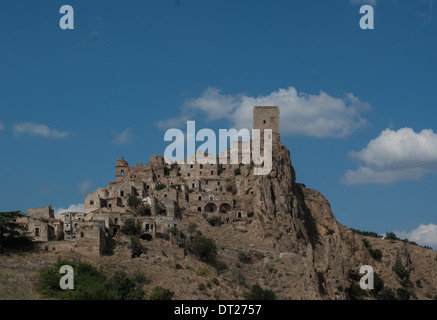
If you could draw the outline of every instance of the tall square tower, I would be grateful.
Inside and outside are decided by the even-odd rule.
[[[272,141],[279,141],[280,139],[279,116],[280,112],[278,106],[255,106],[253,110],[253,129],[261,129],[261,134],[263,137],[263,129],[272,129],[272,135],[273,133]]]

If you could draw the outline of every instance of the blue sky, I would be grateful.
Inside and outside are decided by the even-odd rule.
[[[147,163],[151,155],[163,153],[168,143],[163,140],[165,130],[173,127],[184,128],[185,120],[195,120],[198,129],[207,127],[213,129],[250,126],[250,108],[253,104],[280,105],[282,141],[290,150],[298,181],[320,191],[327,197],[338,220],[349,227],[381,233],[397,230],[419,242],[437,245],[437,211],[434,199],[437,188],[437,43],[436,2],[427,0],[409,1],[376,0],[296,1],[161,0],[151,1],[35,1],[5,0],[0,3],[0,170],[0,211],[19,210],[51,204],[58,209],[80,204],[86,194],[114,179],[116,159],[122,156],[133,166],[136,162]],[[375,10],[375,30],[360,30],[360,5],[370,3]],[[61,30],[59,8],[66,3],[74,8],[74,30]]]

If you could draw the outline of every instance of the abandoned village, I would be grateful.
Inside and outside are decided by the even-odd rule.
[[[253,169],[253,164],[243,164],[241,147],[239,150],[238,164],[220,164],[218,155],[204,164],[189,164],[167,163],[162,155],[151,156],[148,164],[137,163],[131,167],[123,157],[117,160],[115,168],[115,181],[110,182],[106,188],[99,188],[92,193],[86,195],[84,201],[84,212],[65,212],[57,219],[51,206],[43,208],[29,208],[27,216],[15,221],[27,226],[28,234],[34,241],[43,242],[64,240],[71,250],[86,255],[99,256],[103,254],[109,240],[122,229],[127,219],[134,219],[141,227],[141,239],[150,240],[157,236],[171,239],[174,232],[184,221],[184,216],[193,215],[201,215],[207,220],[228,223],[248,224],[256,213],[253,209],[253,186],[240,176],[241,171]],[[272,140],[273,144],[280,142],[279,125],[279,107],[253,107],[253,129],[261,129],[261,136],[264,129],[271,129],[273,136]]]

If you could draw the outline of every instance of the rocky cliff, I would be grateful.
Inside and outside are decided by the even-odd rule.
[[[275,143],[273,149],[273,170],[269,176],[254,176],[249,166],[242,167],[238,180],[239,189],[234,201],[237,208],[253,213],[250,219],[214,226],[208,223],[202,215],[194,213],[184,213],[180,230],[185,235],[192,233],[188,227],[195,224],[200,232],[216,242],[220,259],[227,265],[227,270],[219,273],[210,265],[202,261],[179,246],[175,238],[169,240],[157,239],[142,242],[148,251],[137,258],[132,258],[128,245],[130,239],[119,232],[115,238],[116,246],[112,255],[100,257],[88,257],[62,249],[64,242],[50,242],[44,250],[30,254],[12,254],[0,260],[0,274],[18,270],[21,276],[21,285],[35,288],[37,274],[42,262],[46,265],[60,258],[86,261],[110,273],[120,269],[132,274],[142,272],[148,279],[144,289],[148,294],[155,285],[163,286],[175,292],[174,299],[243,299],[245,294],[255,284],[273,291],[279,299],[365,299],[388,298],[433,299],[437,294],[437,251],[402,242],[358,235],[338,222],[333,215],[329,203],[320,192],[307,188],[302,184],[296,183],[289,152],[283,144]],[[371,265],[378,276],[377,287],[372,291],[363,292],[359,288],[359,270],[362,265]],[[36,293],[30,298],[41,298]]]

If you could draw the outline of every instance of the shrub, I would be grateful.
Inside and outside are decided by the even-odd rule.
[[[396,264],[392,269],[400,279],[401,280],[408,279],[410,275],[409,271],[400,263],[396,263]]]
[[[221,219],[221,217],[219,215],[215,214],[208,216],[206,219],[208,223],[212,226],[215,226],[220,225]]]
[[[167,176],[169,175],[172,169],[166,166],[164,168],[164,175]]]
[[[355,283],[351,284],[349,288],[346,289],[346,291],[350,299],[355,300],[362,296],[366,296],[367,294],[367,292],[365,290],[361,289],[360,285],[359,285]]]
[[[387,232],[386,235],[385,239],[388,240],[396,241],[397,240],[401,240],[394,234],[396,233],[391,232]]]
[[[369,248],[369,252],[370,254],[375,260],[380,261],[381,261],[381,259],[383,255],[381,250],[377,249],[375,249]]]
[[[143,296],[144,296],[144,292],[141,287],[130,278],[127,275],[124,271],[118,271],[110,278],[105,282],[104,286],[108,293],[116,300],[142,300]]]
[[[139,257],[143,252],[144,254],[144,249],[140,241],[140,239],[138,236],[135,236],[131,237],[131,246],[130,244],[131,250],[131,256],[132,258]]]
[[[336,232],[332,229],[329,229],[326,234],[329,235],[331,235],[335,233]]]
[[[202,291],[206,290],[206,285],[203,283],[199,283],[198,288],[198,290]]]
[[[202,260],[210,263],[214,263],[216,259],[217,255],[217,247],[215,243],[212,239],[206,237],[200,234],[199,234],[195,236],[193,240],[190,248],[194,254],[195,254]]]
[[[201,268],[195,273],[198,275],[203,277],[212,276],[212,275],[211,271],[207,268]]]
[[[218,273],[219,274],[226,270],[227,270],[228,267],[227,266],[224,261],[220,260],[216,260],[213,264],[213,265],[217,271]]]
[[[236,168],[234,171],[235,176],[236,175],[240,175],[241,173],[241,169],[240,168]]]
[[[192,234],[197,230],[198,226],[196,223],[192,222],[188,225],[188,233]]]
[[[159,286],[157,286],[152,289],[152,292],[149,297],[149,300],[170,300],[173,298],[174,294],[174,292]]]
[[[409,300],[410,296],[410,292],[407,288],[401,287],[397,289],[396,292],[399,300]]]
[[[132,207],[136,207],[142,204],[142,200],[136,196],[134,195],[129,194],[128,197],[128,205]]]
[[[249,293],[245,294],[245,299],[248,300],[276,300],[277,298],[274,292],[270,290],[264,289],[258,284],[252,286],[251,290]]]
[[[380,237],[377,233],[370,231],[363,231],[356,229],[350,228],[354,233],[359,235],[372,237],[376,238],[380,238]]]
[[[151,214],[151,208],[150,204],[146,203],[144,206],[144,215],[146,216],[150,216]]]
[[[89,264],[72,262],[73,261],[60,261],[49,268],[44,268],[40,270],[40,275],[38,283],[38,291],[43,295],[47,297],[69,300],[138,300],[143,298],[144,293],[138,283],[130,278],[123,272],[116,272],[109,278]],[[74,271],[74,290],[61,290],[59,286],[60,279],[63,275],[59,273],[59,268],[64,265],[70,265]]]
[[[242,251],[239,251],[238,254],[238,258],[241,262],[246,263],[250,263],[252,261],[251,256],[250,254]]]
[[[158,191],[166,188],[166,185],[162,183],[160,183],[156,185],[155,190],[156,190]]]
[[[380,292],[378,298],[381,300],[396,300],[396,297],[394,291],[390,288],[383,288]]]
[[[377,294],[378,294],[383,290],[384,286],[384,282],[380,276],[375,271],[374,273],[374,289],[372,293]]]
[[[136,223],[134,218],[128,218],[124,223],[123,228],[122,226],[121,230],[124,234],[132,236],[135,235],[139,235],[141,232],[141,225]]]

